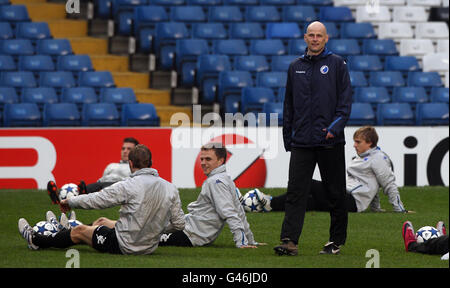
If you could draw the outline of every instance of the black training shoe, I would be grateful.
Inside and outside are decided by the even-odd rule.
[[[321,254],[332,254],[336,255],[340,253],[340,247],[333,242],[330,242],[326,243],[322,250],[318,253]]]
[[[281,245],[274,247],[275,253],[281,256],[284,255],[294,256],[298,255],[298,247],[294,242],[290,240],[285,240],[287,241],[283,241],[283,242]]]
[[[59,191],[55,182],[53,181],[49,181],[47,185],[47,188],[48,194],[52,202],[52,204],[59,204],[60,200],[59,199]]]
[[[80,183],[78,185],[78,190],[80,195],[83,194],[87,194],[87,190],[85,182],[82,180],[80,180]]]

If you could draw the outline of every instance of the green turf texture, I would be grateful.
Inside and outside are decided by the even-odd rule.
[[[330,218],[327,212],[307,212],[303,231],[299,241],[299,256],[279,256],[274,254],[273,247],[279,244],[279,236],[284,213],[280,212],[260,213],[247,213],[247,217],[256,240],[269,244],[255,249],[235,249],[230,230],[225,226],[219,238],[211,246],[190,248],[176,247],[159,247],[153,255],[137,256],[103,254],[83,244],[71,247],[79,251],[81,268],[100,267],[191,268],[254,268],[258,267],[273,268],[291,267],[296,268],[364,268],[372,256],[366,257],[366,252],[370,249],[376,249],[379,253],[380,268],[436,267],[449,268],[449,262],[440,260],[440,256],[405,252],[401,232],[402,223],[407,220],[412,221],[415,229],[428,225],[434,226],[440,219],[449,224],[449,187],[405,187],[400,189],[402,199],[407,209],[414,210],[416,214],[404,214],[394,213],[385,195],[381,195],[381,206],[388,211],[384,213],[349,213],[347,244],[341,248],[341,255],[318,255],[322,247],[327,241]],[[17,225],[19,217],[24,217],[33,225],[39,221],[44,220],[46,211],[51,210],[60,216],[59,207],[51,204],[46,192],[41,190],[0,190],[0,225],[1,229],[0,246],[0,267],[47,267],[64,268],[70,256],[66,257],[67,249],[52,249],[33,251],[28,249],[25,241],[18,232]],[[114,219],[118,218],[118,207],[104,210],[76,210],[77,219],[87,224],[102,216]],[[179,189],[185,213],[187,204],[196,200],[200,189]],[[277,195],[284,193],[284,189],[261,189],[266,193]],[[243,195],[249,189],[241,189]]]

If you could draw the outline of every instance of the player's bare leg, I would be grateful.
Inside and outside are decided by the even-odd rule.
[[[117,221],[108,219],[109,218],[103,217],[98,218],[100,219],[95,220],[92,224],[92,226],[105,226],[111,229],[114,228]]]
[[[98,226],[96,226],[78,225],[71,230],[70,236],[72,240],[75,244],[81,244],[83,243],[88,245],[92,247],[92,239],[94,231]]]

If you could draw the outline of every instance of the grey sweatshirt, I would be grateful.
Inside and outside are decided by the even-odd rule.
[[[111,207],[121,205],[119,218],[115,226],[115,230],[120,248],[123,254],[151,254],[158,246],[160,235],[164,232],[169,232],[163,228],[169,226],[174,230],[182,230],[185,224],[184,217],[178,190],[173,184],[159,177],[157,170],[150,168],[145,168],[137,171],[124,180],[105,188],[99,192],[81,195],[72,198],[68,200],[70,208],[95,209],[102,209]]]
[[[225,224],[227,223],[233,236],[236,247],[240,247],[244,245],[255,245],[253,234],[247,221],[245,213],[236,193],[236,188],[234,183],[226,173],[225,165],[221,165],[212,171],[202,185],[202,189],[196,201],[189,204],[187,207],[189,214],[185,215],[186,225],[184,231],[194,246],[201,246],[210,244],[217,239]]]
[[[127,177],[129,177],[131,173],[128,162],[126,161],[120,161],[120,163],[112,163],[108,164],[104,171],[103,175],[99,180],[98,178],[98,182],[115,182],[123,180]]]
[[[395,212],[405,212],[404,206],[401,200],[397,185],[395,183],[395,176],[392,170],[392,166],[390,158],[378,147],[375,147],[353,158],[347,170],[347,192],[352,194],[356,202],[358,212],[365,211],[370,205],[379,208],[379,204],[378,191],[380,187],[382,188],[384,193],[388,196],[389,201],[392,205]]]

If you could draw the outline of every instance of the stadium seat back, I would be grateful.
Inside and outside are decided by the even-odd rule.
[[[231,56],[246,55],[248,55],[249,51],[248,47],[246,45],[245,41],[242,39],[226,39],[222,40],[217,40],[213,42],[213,53],[216,54],[223,54]]]
[[[73,53],[70,41],[67,39],[43,39],[36,42],[36,53],[39,54],[44,54],[49,55],[53,57],[66,55],[73,54]]]
[[[360,71],[354,71],[350,70],[349,73],[351,84],[352,87],[364,87],[368,86],[368,82],[364,74],[364,72]]]
[[[15,4],[17,5],[4,5],[0,6],[0,22],[9,22],[13,24],[17,23],[18,22],[26,22],[30,21],[30,19],[27,8],[25,5],[21,5]]]
[[[213,6],[209,8],[208,13],[208,21],[210,22],[227,23],[240,22],[244,21],[244,16],[241,10],[240,10],[238,6],[231,6],[226,5],[222,6]]]
[[[327,44],[328,49],[339,55],[345,56],[352,55],[357,55],[361,54],[361,50],[357,40],[355,39],[330,39]]]
[[[297,23],[293,22],[280,22],[276,23],[268,23],[266,29],[266,38],[277,38],[284,39],[299,38],[303,35]]]
[[[416,125],[444,125],[449,126],[449,107],[447,103],[440,103],[434,102],[436,103],[421,103],[417,104],[416,111]]]
[[[94,70],[93,67],[90,56],[86,54],[78,54],[76,55],[71,55],[59,56],[57,62],[57,66],[58,70],[77,72],[86,71],[90,71]]]
[[[49,26],[47,22],[21,22],[16,24],[16,31],[15,33],[17,38],[23,38],[32,40],[36,40],[52,38],[52,37]]]
[[[80,110],[84,104],[96,103],[98,102],[98,98],[95,89],[91,87],[73,87],[69,88],[66,88],[62,89],[61,96],[61,102],[66,103],[73,103],[77,104],[78,109]]]
[[[421,70],[419,63],[416,57],[412,56],[387,56],[385,59],[384,68],[385,70],[398,71],[406,72],[413,71],[417,71]]]
[[[277,88],[281,87],[285,87],[286,86],[287,78],[287,73],[285,72],[270,71],[268,72],[261,72],[257,73],[256,77],[256,86],[266,87],[274,89],[274,91],[279,89]]]
[[[355,102],[365,103],[369,103],[375,105],[381,103],[389,103],[391,100],[391,98],[386,87],[359,87],[355,89],[355,93],[354,98]]]
[[[195,22],[203,22],[207,20],[207,16],[204,12],[201,6],[193,6],[187,5],[189,6],[175,6],[171,7],[170,14],[170,20],[176,22],[192,23]]]
[[[265,34],[260,23],[241,22],[239,23],[232,23],[229,30],[230,38],[237,39],[255,39],[264,38]]]
[[[263,108],[263,104],[267,102],[276,102],[276,98],[273,90],[269,88],[265,87],[245,87],[242,89],[241,104],[241,113],[246,114],[244,113],[251,112],[261,112]]]
[[[15,35],[11,26],[9,22],[0,22],[0,40],[2,40],[11,39],[15,37]]]
[[[265,56],[261,55],[249,55],[245,56],[236,56],[234,62],[234,69],[239,70],[248,71],[253,73],[270,70],[270,68],[269,64]]]
[[[6,72],[1,73],[1,80],[0,85],[9,87],[20,88],[36,87],[37,86],[37,82],[32,72],[30,71],[10,71]]]
[[[415,125],[415,117],[412,110],[410,105],[407,103],[384,103],[382,104],[378,104],[377,111],[377,125],[381,126],[384,125]]]
[[[391,39],[364,39],[363,41],[362,48],[362,52],[365,54],[373,55],[386,56],[393,55],[398,55],[398,52],[395,41]]]
[[[366,22],[368,23],[343,23],[340,30],[340,34],[342,38],[349,39],[353,38],[358,39],[369,39],[378,37],[373,26],[370,22]]]
[[[272,57],[271,66],[271,71],[287,71],[290,65],[294,60],[298,58],[298,56],[296,55],[278,55]]]
[[[55,66],[51,56],[47,55],[26,55],[24,56],[20,56],[19,59],[18,64],[19,70],[26,71],[40,72],[41,71],[51,71],[55,70]]]
[[[441,87],[442,85],[442,81],[440,76],[438,72],[409,72],[408,74],[407,83],[409,86],[428,87]]]
[[[266,126],[271,126],[272,123],[277,123],[279,127],[283,125],[283,103],[277,102],[264,102],[262,112],[266,114]],[[261,126],[264,123],[260,123]]]
[[[228,35],[228,33],[223,23],[214,23],[208,22],[210,23],[198,23],[193,25],[192,29],[194,38],[198,38],[210,40],[217,39],[226,39]]]
[[[393,93],[393,102],[402,102],[409,103],[413,106],[411,107],[414,108],[416,103],[421,103],[428,102],[428,97],[425,88],[421,87],[414,87],[409,86],[405,87],[398,87],[394,88]]]
[[[2,40],[0,43],[0,53],[6,55],[10,55],[14,57],[17,57],[21,55],[33,55],[35,51],[33,46],[31,40],[27,39],[10,39],[6,40]]]
[[[279,39],[255,39],[250,42],[250,54],[261,55],[269,56],[276,55],[281,55],[286,54],[286,50],[284,45],[282,41]]]
[[[84,104],[82,110],[82,126],[120,126],[120,120],[119,113],[117,109],[115,104],[111,103],[92,103],[88,104]]]
[[[3,71],[13,71],[17,70],[17,67],[13,57],[10,55],[0,55],[0,72]]]
[[[6,104],[3,111],[4,125],[6,127],[15,127],[22,126],[20,127],[41,126],[42,124],[42,117],[38,107],[35,103],[14,103],[12,104]]]
[[[156,112],[155,106],[150,103],[135,103],[131,104],[124,104],[122,108],[121,122],[121,126],[159,126],[160,120]]]
[[[97,89],[103,88],[114,87],[115,83],[111,72],[109,71],[84,71],[79,73],[78,81],[78,85],[81,86],[93,87]]]
[[[351,9],[347,7],[339,7],[327,6],[325,7],[321,7],[320,10],[319,17],[321,21],[328,22],[351,22],[355,20],[352,13]]]
[[[81,126],[81,115],[75,103],[54,103],[52,104],[45,104],[43,111],[43,126],[47,127],[48,126]]]
[[[115,104],[118,109],[119,113],[122,109],[122,105],[124,104],[128,104],[137,103],[137,99],[135,93],[133,89],[128,87],[117,87],[113,88],[102,88],[100,91],[100,96],[99,94],[100,102],[112,103]]]
[[[436,102],[449,103],[449,88],[447,87],[432,87],[430,93],[430,98],[431,102]]]
[[[401,72],[399,71],[377,71],[373,72],[370,72],[369,79],[369,84],[372,86],[388,87],[405,86],[405,81]]]
[[[305,6],[301,5],[295,6],[291,5],[289,6],[284,6],[282,9],[282,18],[283,22],[295,22],[299,23],[303,22],[308,23],[318,20],[318,16],[313,6]]]
[[[19,101],[18,93],[17,92],[15,88],[11,87],[0,87],[0,111],[4,110],[3,109],[3,106],[6,104],[18,103]]]
[[[348,57],[348,61],[349,67],[350,70],[359,71],[365,71],[369,72],[374,71],[378,71],[383,70],[383,66],[381,62],[380,57],[377,55],[354,55]]]
[[[376,119],[375,113],[374,113],[372,105],[369,103],[364,103],[354,102],[356,103],[352,103],[352,108],[347,125],[352,126],[356,126],[375,125]]]
[[[276,22],[281,21],[281,15],[277,8],[274,6],[267,6],[261,5],[259,6],[248,6],[245,11],[245,20],[248,22]]]
[[[231,70],[227,71],[223,71],[219,73],[218,84],[218,98],[219,102],[224,101],[228,95],[233,94],[240,96],[242,88],[246,87],[253,86],[253,81],[251,73],[247,71]]]
[[[44,105],[48,103],[50,104],[53,103],[58,103],[59,101],[58,96],[55,89],[51,87],[36,87],[32,88],[24,88],[21,93],[21,102],[26,103],[33,103],[37,104],[40,110],[42,110]]]
[[[51,87],[56,88],[58,92],[63,88],[68,88],[76,86],[76,82],[72,72],[66,71],[50,71],[48,72],[41,72],[39,82],[40,82],[40,86],[47,87]]]

